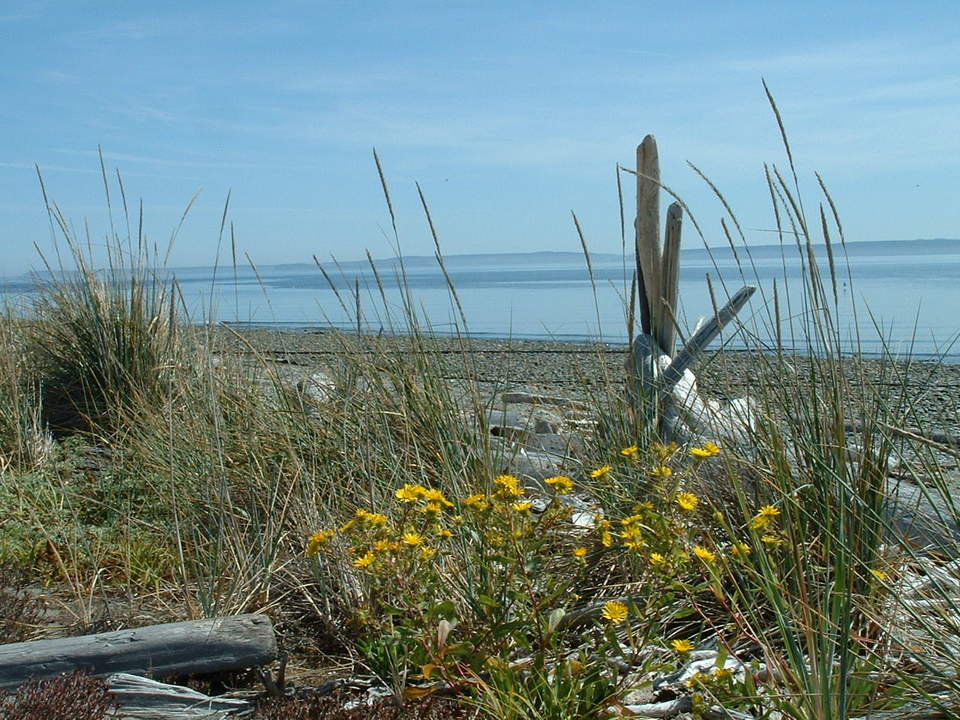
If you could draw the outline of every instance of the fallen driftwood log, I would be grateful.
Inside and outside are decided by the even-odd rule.
[[[220,720],[232,714],[250,709],[252,705],[249,701],[238,698],[212,697],[186,687],[167,684],[130,674],[118,673],[105,678],[110,691],[119,708],[114,717],[128,720]]]
[[[266,615],[248,614],[238,616],[172,623],[71,638],[42,640],[0,645],[0,689],[17,687],[29,678],[44,678],[80,670],[99,676],[120,673],[165,677],[217,673],[267,665],[277,658],[277,645],[270,619]]]

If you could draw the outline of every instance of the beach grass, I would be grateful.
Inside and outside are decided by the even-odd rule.
[[[477,380],[475,344],[465,333],[452,342],[467,372],[456,384],[446,379],[430,330],[409,295],[395,322],[406,333],[399,353],[396,338],[332,332],[328,385],[296,383],[241,333],[189,323],[157,255],[111,229],[108,268],[100,270],[54,206],[50,213],[66,251],[35,298],[29,323],[9,311],[0,323],[0,563],[69,608],[75,632],[102,628],[105,608],[122,596],[131,615],[184,619],[257,611],[273,616],[304,679],[356,673],[376,677],[403,703],[442,691],[479,716],[495,718],[601,718],[628,715],[630,706],[661,699],[650,683],[704,657],[713,658],[670,691],[702,717],[854,718],[921,702],[949,713],[959,690],[956,641],[960,610],[955,497],[936,459],[921,443],[915,475],[926,480],[919,492],[940,515],[929,529],[939,540],[925,547],[890,516],[890,466],[903,427],[917,427],[909,400],[893,404],[855,371],[855,360],[842,354],[833,290],[843,262],[842,241],[831,251],[829,267],[820,269],[810,245],[843,233],[829,194],[811,230],[793,184],[772,168],[767,175],[785,252],[799,251],[806,260],[804,304],[784,318],[774,293],[762,320],[809,349],[804,360],[758,345],[757,420],[745,443],[706,437],[686,446],[660,442],[624,399],[622,376],[608,376],[578,394],[590,398],[594,430],[582,430],[584,451],[551,476],[531,478],[516,468],[519,454],[488,431],[498,389]],[[900,364],[889,362],[883,382],[909,388]],[[0,623],[10,642],[29,634],[25,621]],[[593,522],[578,524],[570,497],[590,504]],[[394,211],[382,167],[379,173],[392,219]],[[225,337],[245,354],[226,351]]]

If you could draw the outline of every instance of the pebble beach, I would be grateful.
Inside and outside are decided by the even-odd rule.
[[[444,378],[454,381],[470,378],[495,392],[520,391],[586,400],[621,384],[627,345],[587,344],[518,339],[463,339],[440,337],[430,338],[424,347],[436,360]],[[850,387],[866,386],[877,393],[887,407],[901,407],[910,427],[935,436],[960,437],[960,366],[927,361],[895,361],[850,357],[842,365]],[[349,347],[363,347],[340,333],[311,329],[293,330],[217,328],[215,343],[222,353],[240,353],[248,358],[304,370],[333,368]],[[702,395],[722,400],[754,394],[760,389],[785,382],[772,359],[752,352],[727,350],[707,353],[695,371]],[[410,352],[410,340],[402,335],[378,339],[377,347],[380,352]],[[809,360],[801,356],[787,357],[785,365],[802,378],[809,370]]]

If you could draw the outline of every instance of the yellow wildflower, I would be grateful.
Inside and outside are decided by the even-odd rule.
[[[650,564],[656,566],[663,565],[665,562],[665,558],[662,554],[658,553],[651,553],[649,558]]]
[[[638,445],[631,445],[631,446],[624,448],[620,451],[622,456],[628,457],[632,459],[635,458],[639,451]]]
[[[781,511],[777,507],[770,505],[765,506],[761,507],[758,513],[761,516],[770,518],[771,520],[781,514]]]
[[[425,500],[435,503],[439,503],[448,507],[452,507],[453,503],[449,501],[439,489],[427,489],[422,493]]]
[[[766,534],[761,537],[762,542],[771,547],[778,547],[783,544],[783,540],[779,537],[775,535],[770,534]]]
[[[602,612],[602,616],[612,624],[616,625],[621,623],[627,619],[629,612],[628,608],[624,603],[617,601],[610,601],[604,604]]]
[[[716,561],[716,555],[708,549],[697,544],[693,549],[695,555],[706,563],[711,564]]]
[[[588,553],[587,547],[577,547],[572,550],[572,554],[579,559],[585,558]]]
[[[516,497],[524,495],[524,490],[519,485],[519,481],[514,475],[500,475],[494,479],[494,483],[499,486],[497,493],[503,495]]]
[[[730,551],[732,555],[739,555],[746,556],[750,554],[751,550],[750,546],[745,543],[736,543],[732,546]]]
[[[328,542],[335,535],[335,531],[331,529],[327,530],[321,530],[315,533],[309,538],[306,553],[307,557],[315,557],[319,552],[320,548]]]
[[[605,465],[601,467],[592,471],[590,476],[595,479],[600,479],[605,477],[613,468],[609,465]]]
[[[717,667],[713,672],[713,678],[717,680],[722,681],[729,679],[733,676],[733,672],[731,669],[724,667]]]
[[[514,503],[513,508],[516,512],[521,513],[529,512],[532,507],[532,502],[526,501],[522,502]]]
[[[355,515],[356,519],[366,522],[374,526],[383,526],[387,524],[389,518],[385,515],[380,513],[374,513],[361,508],[356,511]]]
[[[710,453],[711,457],[720,454],[721,450],[719,446],[712,442],[707,441],[709,442],[705,442],[703,448]]]
[[[779,509],[771,505],[767,505],[760,508],[756,516],[751,521],[750,525],[751,529],[757,530],[766,528],[772,522],[781,514]]]
[[[362,556],[356,559],[353,564],[356,568],[363,569],[368,567],[374,563],[376,559],[376,557],[373,552],[367,552]]]
[[[489,503],[487,500],[485,495],[481,493],[477,493],[469,496],[463,500],[463,506],[472,507],[478,511],[483,512],[489,508]]]
[[[680,507],[682,509],[686,511],[693,511],[697,506],[699,502],[699,498],[695,494],[687,492],[682,492],[677,495],[676,502]]]
[[[601,544],[605,547],[610,547],[613,543],[613,534],[607,530],[603,530],[601,537]]]
[[[572,479],[566,476],[555,476],[546,479],[544,482],[553,488],[557,493],[562,495],[567,494],[573,489],[573,483]]]
[[[888,576],[883,570],[871,568],[870,571],[876,578],[882,581],[886,580]]]
[[[695,645],[687,639],[679,639],[671,641],[671,646],[676,653],[683,654],[688,653],[695,649]]]
[[[356,519],[355,518],[346,522],[340,529],[340,533],[347,533],[351,531],[355,527],[356,523]]]
[[[697,461],[702,460],[711,457],[711,453],[704,448],[696,447],[690,449],[690,453]]]
[[[425,559],[429,559],[433,557],[436,553],[436,549],[425,546],[420,549],[421,558]]]
[[[413,547],[421,545],[424,541],[424,538],[422,534],[415,532],[408,532],[403,535],[403,543],[409,546]]]
[[[403,502],[411,503],[415,502],[427,491],[423,486],[407,483],[401,488],[395,491],[395,497]]]
[[[437,532],[442,538],[447,539],[452,538],[454,533],[450,530],[446,528],[440,528]]]
[[[433,502],[428,502],[422,509],[422,513],[429,515],[439,515],[442,511],[440,503],[435,501]]]
[[[673,471],[669,466],[660,465],[651,469],[651,475],[657,478],[666,478],[672,475]]]

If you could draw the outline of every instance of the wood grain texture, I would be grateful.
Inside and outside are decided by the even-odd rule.
[[[265,665],[276,659],[277,645],[270,619],[266,615],[249,614],[237,616],[165,624],[92,635],[0,645],[0,688],[15,688],[31,677],[42,678],[82,669],[96,675],[123,673],[164,677],[179,675],[215,673]]]
[[[692,336],[663,373],[661,380],[666,388],[671,388],[704,351],[709,344],[736,315],[740,311],[756,290],[756,286],[744,286],[734,294],[730,300]]]
[[[659,317],[656,323],[659,345],[667,355],[672,357],[675,349],[676,331],[675,317],[678,306],[678,290],[680,266],[680,254],[683,211],[680,203],[674,202],[669,206],[667,214],[664,245],[662,255],[662,294],[659,306]]]
[[[657,145],[653,135],[647,135],[637,149],[637,214],[635,223],[636,237],[636,249],[641,325],[643,333],[648,334],[656,331],[651,329],[658,316],[656,310],[660,296],[661,277],[660,266],[661,262],[659,209],[660,175]]]

